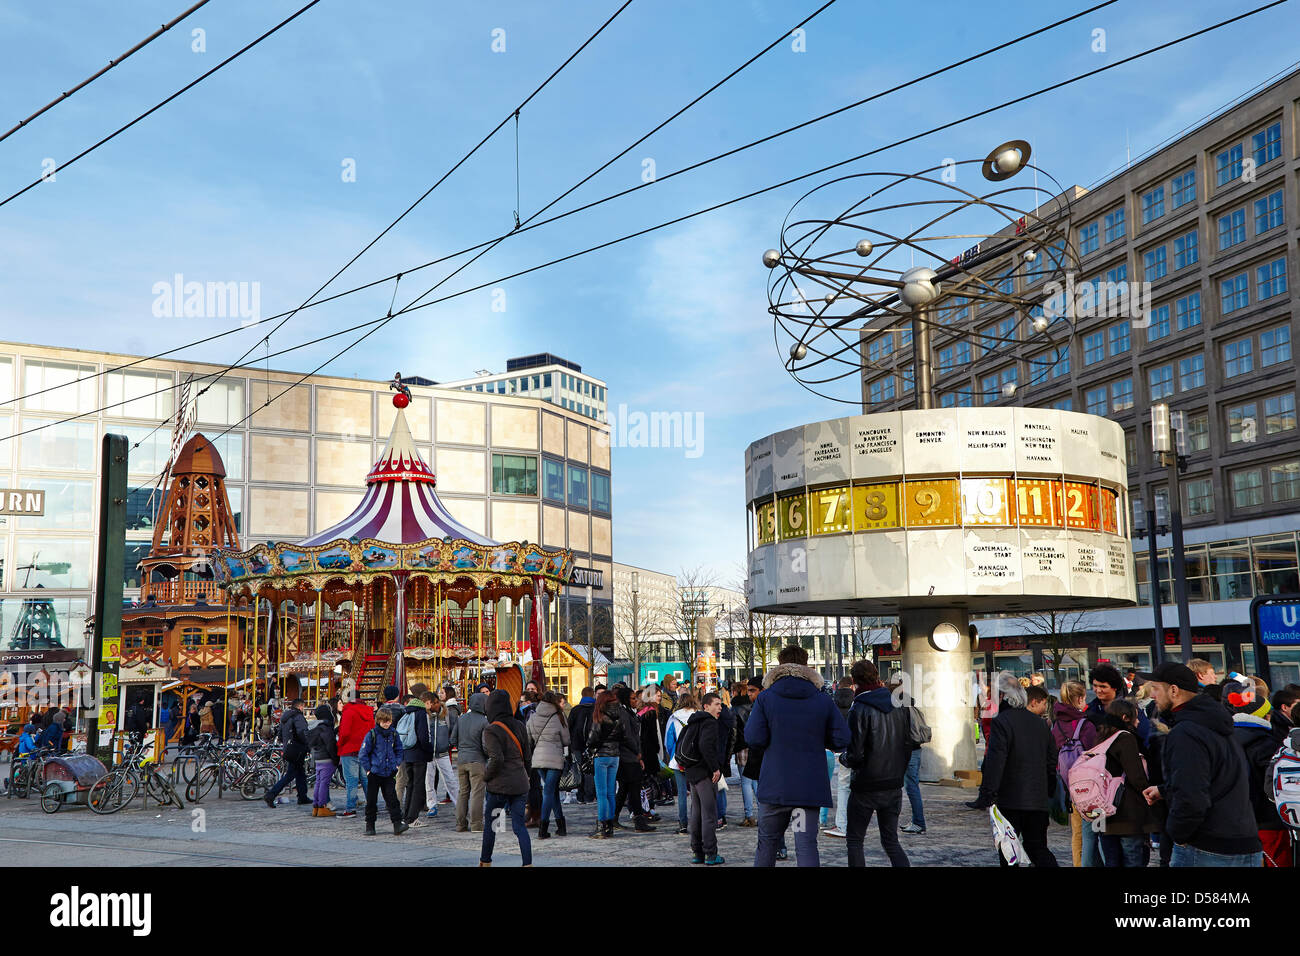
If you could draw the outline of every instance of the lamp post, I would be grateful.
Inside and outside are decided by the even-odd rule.
[[[641,680],[638,623],[639,572],[633,571],[631,577],[632,609],[633,657],[635,678],[639,686]]]
[[[1184,665],[1192,659],[1192,643],[1186,582],[1181,507],[1180,472],[1183,465],[1183,456],[1177,452],[1171,413],[1167,403],[1157,403],[1152,408],[1152,448],[1168,471],[1169,486],[1168,493],[1171,539],[1170,557],[1173,571],[1175,595],[1179,618],[1180,646]],[[1158,588],[1158,580],[1152,585]]]
[[[589,647],[589,660],[588,677],[589,683],[594,684],[594,641],[593,618],[593,589],[589,584],[586,591],[587,625],[587,632]]]

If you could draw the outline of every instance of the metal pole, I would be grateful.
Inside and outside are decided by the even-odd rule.
[[[594,675],[594,641],[593,618],[593,605],[592,586],[588,584],[586,595],[587,619],[587,629],[589,648],[589,656],[590,670]],[[639,682],[639,673],[637,678]]]
[[[841,679],[844,675],[843,654],[843,645],[841,625],[841,617],[837,616],[836,640],[837,654],[837,677]]]
[[[913,341],[914,384],[918,409],[926,410],[934,407],[933,384],[931,361],[930,310],[926,307],[915,307],[913,311],[912,325]]]
[[[1169,472],[1170,517],[1172,538],[1171,543],[1171,558],[1179,620],[1180,643],[1184,665],[1192,659],[1192,641],[1186,582],[1184,548],[1181,514],[1181,495],[1177,459],[1177,455],[1171,452],[1163,455]]]
[[[640,681],[639,629],[638,608],[639,589],[637,580],[638,572],[633,572],[632,607],[633,651],[634,672],[637,676],[638,684]]]
[[[1153,657],[1153,667],[1163,663],[1165,658],[1160,580],[1158,561],[1157,533],[1154,506],[1147,511],[1149,572],[1149,585],[1154,618]]]
[[[91,680],[97,682],[97,696],[101,695],[104,676],[116,677],[119,671],[122,599],[124,586],[124,555],[126,522],[128,439],[123,435],[105,434],[101,448],[99,532],[97,547],[95,621],[90,652]],[[97,699],[87,723],[87,754],[95,756],[98,744],[99,717],[105,702]],[[105,638],[113,639],[120,645],[117,657],[106,662],[103,655]],[[111,713],[117,713],[119,696],[113,702]]]

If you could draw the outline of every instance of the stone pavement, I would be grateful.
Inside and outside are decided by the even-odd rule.
[[[368,865],[397,864],[475,866],[478,860],[481,833],[456,833],[453,808],[441,805],[437,819],[395,837],[381,807],[378,837],[364,837],[364,817],[313,819],[308,808],[285,803],[271,810],[261,802],[211,796],[187,810],[142,808],[139,797],[130,807],[112,816],[98,817],[83,807],[67,807],[50,816],[41,811],[37,800],[0,799],[0,859],[4,864],[32,866],[97,865]],[[538,866],[688,866],[689,840],[676,834],[675,805],[659,808],[663,818],[655,833],[616,832],[614,840],[588,840],[595,821],[594,805],[569,804],[564,807],[570,835],[538,841],[533,831],[534,863]],[[928,832],[900,838],[914,866],[997,866],[987,812],[967,810],[961,803],[974,797],[975,791],[923,784]],[[719,833],[720,851],[730,866],[752,866],[758,830],[737,826],[742,817],[738,787],[730,788],[729,825]],[[498,835],[494,866],[518,866],[520,852],[512,832]],[[819,843],[822,865],[845,866],[845,841],[820,834]],[[1048,840],[1059,861],[1069,866],[1069,828],[1051,825]],[[866,851],[868,866],[887,866],[874,821],[867,833]],[[788,836],[790,860],[777,866],[796,866],[792,834]],[[906,797],[902,822],[909,820]]]

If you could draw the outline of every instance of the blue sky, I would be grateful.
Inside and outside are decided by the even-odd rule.
[[[262,315],[295,307],[462,156],[619,6],[615,1],[354,4],[326,1],[165,109],[0,211],[0,338],[147,354],[230,326],[229,319],[162,321],[152,315],[153,285],[182,272],[187,280],[260,282]],[[782,217],[813,180],[505,284],[505,312],[493,311],[490,288],[399,318],[325,370],[334,374],[387,378],[396,369],[446,382],[538,350],[564,355],[608,382],[613,406],[703,415],[702,455],[681,449],[617,448],[614,455],[615,560],[670,571],[707,564],[723,582],[737,581],[744,552],[743,450],[750,441],[782,428],[849,412],[803,391],[784,373],[773,339],[760,252],[777,243]],[[1047,35],[731,159],[507,241],[444,286],[443,292],[471,287],[850,156],[1115,60],[1255,5],[1247,2],[1144,3],[1122,0]],[[562,203],[559,210],[638,184],[647,158],[661,174],[865,96],[1085,7],[1008,1],[983,17],[972,4],[931,3],[922,22],[909,5],[840,0],[806,26],[804,53],[785,43]],[[814,10],[818,1],[637,0],[523,112],[519,126],[522,216],[532,214]],[[1222,31],[859,164],[853,171],[918,169],[984,155],[1001,140],[1028,138],[1037,163],[1063,183],[1088,183],[1293,62],[1296,4],[1286,4]],[[298,8],[285,0],[213,0],[195,16],[0,145],[0,188],[5,196],[141,112]],[[0,126],[7,128],[180,12],[187,0],[134,0],[126,5],[75,0],[62,4],[0,3]],[[328,290],[344,289],[510,231],[515,205],[515,139],[511,124]],[[392,283],[299,315],[271,340],[276,350],[386,313]],[[183,357],[231,361],[261,334],[246,331]],[[343,346],[345,338],[279,358],[277,367],[308,371]],[[408,302],[450,271],[443,265],[402,279],[398,303]],[[193,52],[192,29],[205,30],[206,53]],[[505,52],[490,48],[497,28],[505,31]],[[346,160],[355,160],[356,182],[342,181]],[[1096,29],[1105,30],[1105,52],[1093,50]]]

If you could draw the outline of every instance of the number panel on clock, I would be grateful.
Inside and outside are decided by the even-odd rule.
[[[756,510],[757,530],[757,536],[759,544],[770,544],[776,540],[776,502],[770,500],[758,506]]]
[[[1061,499],[1061,482],[1044,479],[1016,479],[1016,509],[1020,526],[1043,527],[1061,527],[1062,518]]]
[[[853,510],[853,525],[855,531],[875,530],[899,527],[898,482],[885,482],[854,486],[852,490]]]
[[[905,519],[908,528],[940,527],[959,527],[958,515],[959,505],[959,487],[957,479],[905,481]]]
[[[1066,481],[1063,487],[1063,504],[1066,527],[1097,531],[1099,527],[1097,512],[1097,486],[1088,484]]]
[[[850,490],[848,485],[808,492],[809,533],[813,535],[823,535],[849,531],[851,527],[850,500]]]
[[[961,483],[962,505],[962,526],[983,525],[998,525],[1005,526],[1011,523],[1008,497],[1009,480],[1005,478],[981,477],[983,478],[962,478]]]
[[[1113,534],[1118,533],[1117,510],[1117,493],[1109,489],[1102,488],[1098,496],[1100,507],[1100,525],[1102,531]]]
[[[780,536],[782,540],[807,536],[807,495],[803,493],[778,496],[776,504]]]

